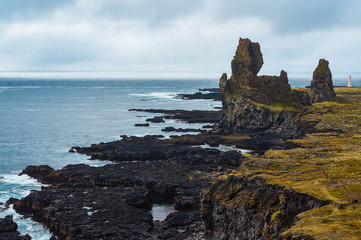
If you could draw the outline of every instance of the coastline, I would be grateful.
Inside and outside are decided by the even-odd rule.
[[[118,224],[119,229],[105,232],[110,235],[120,232],[122,237],[131,239],[162,239],[172,237],[176,239],[209,239],[210,231],[217,231],[221,219],[215,220],[216,213],[232,211],[235,215],[240,206],[250,208],[249,199],[242,203],[231,197],[239,186],[245,186],[244,191],[248,191],[247,195],[252,196],[252,189],[258,189],[260,199],[266,194],[262,190],[272,189],[279,184],[287,189],[295,187],[291,184],[283,184],[269,169],[275,167],[274,163],[285,157],[283,152],[290,152],[296,154],[302,149],[311,147],[318,151],[319,146],[302,146],[318,135],[320,140],[323,133],[326,137],[328,132],[341,136],[336,129],[320,129],[300,140],[284,141],[281,145],[279,139],[268,138],[248,133],[225,135],[215,130],[196,135],[185,135],[163,140],[158,139],[159,136],[133,137],[123,137],[123,141],[97,144],[90,147],[73,149],[89,155],[94,159],[122,159],[121,163],[96,168],[83,165],[70,165],[60,170],[54,170],[47,166],[29,167],[22,172],[52,186],[35,192],[25,198],[13,202],[16,209],[21,213],[32,214],[34,220],[41,222],[51,229],[61,239],[69,234],[77,234],[75,238],[79,239],[99,236],[103,233],[104,226],[92,231],[86,230],[90,226],[103,224],[113,218],[127,219],[127,225]],[[315,193],[297,189],[288,199],[294,201],[307,198],[306,202],[315,202],[308,208],[290,209],[292,223],[298,223],[296,216],[307,210],[329,204],[328,208],[340,205],[320,196]],[[175,203],[179,212],[172,213],[163,221],[152,221],[150,210],[154,200]],[[271,220],[278,231],[291,239],[299,235],[299,230],[293,231],[289,224],[278,222],[278,209],[286,207],[276,204],[272,211],[267,213],[266,219]],[[234,151],[224,153],[214,149],[205,149],[192,147],[205,143],[215,147],[220,144],[233,145],[242,148],[258,150],[243,156]],[[360,99],[359,88],[335,88],[336,92],[350,102]],[[330,105],[320,104],[310,108],[305,120],[315,121],[307,116],[316,116],[312,109],[319,111],[322,123],[323,108]],[[98,216],[112,210],[117,214],[108,219]],[[158,155],[151,144],[156,144],[157,148],[164,143],[164,149],[160,148]],[[349,103],[332,103],[331,106],[349,106]],[[132,211],[132,217],[128,218],[120,212]],[[115,205],[123,207],[111,210],[107,208]],[[136,146],[137,150],[126,151],[130,146]],[[284,194],[285,189],[280,188],[278,194]],[[69,195],[74,196],[74,201],[69,202]],[[85,205],[80,201],[86,196]],[[121,144],[129,144],[121,150]],[[264,205],[260,210],[269,209]],[[251,221],[249,227],[257,223]],[[112,151],[118,156],[113,158]],[[338,112],[329,113],[337,116]],[[280,176],[288,173],[287,169]],[[229,186],[234,186],[231,192]],[[140,229],[134,226],[144,226]],[[218,236],[213,232],[211,236]],[[261,146],[266,147],[259,151]],[[60,198],[64,200],[53,201]],[[287,158],[292,163],[292,158]],[[211,212],[213,217],[208,217]],[[112,199],[118,199],[114,203]]]

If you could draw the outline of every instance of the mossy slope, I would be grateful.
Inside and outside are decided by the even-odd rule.
[[[361,206],[357,203],[361,203],[361,88],[335,88],[337,98],[335,102],[316,103],[306,109],[300,120],[303,124],[312,125],[312,131],[303,138],[291,142],[298,147],[290,150],[270,150],[261,156],[248,155],[248,159],[244,161],[241,167],[232,174],[242,177],[252,178],[258,176],[265,178],[268,183],[281,185],[323,200],[330,200],[334,203],[326,207],[305,212],[298,216],[300,220],[286,233],[287,237],[308,236],[318,239],[361,239]],[[340,204],[346,204],[344,209],[340,209]]]

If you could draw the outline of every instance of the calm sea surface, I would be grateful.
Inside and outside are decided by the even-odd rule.
[[[16,175],[28,165],[36,165],[47,164],[55,168],[61,168],[68,164],[85,163],[92,165],[100,165],[104,162],[88,161],[86,157],[78,154],[71,154],[67,151],[73,146],[86,146],[97,142],[118,140],[120,135],[132,135],[161,134],[160,129],[167,126],[200,128],[202,124],[190,125],[169,120],[165,123],[152,124],[147,128],[143,127],[139,128],[134,127],[134,123],[144,123],[147,118],[154,116],[154,114],[139,112],[128,112],[129,108],[148,108],[200,110],[210,110],[217,106],[221,106],[221,102],[213,102],[209,100],[191,100],[187,101],[174,99],[175,94],[197,92],[199,88],[210,88],[218,86],[218,79],[176,80],[164,80],[150,79],[144,80],[110,79],[60,79],[0,78],[0,217],[13,213],[15,218],[19,225],[19,231],[24,234],[28,233],[35,239],[49,239],[50,235],[42,226],[15,214],[14,210],[10,209],[1,211],[3,203],[10,197],[20,198],[27,195],[31,189],[39,189],[41,185],[29,177]],[[303,79],[290,80],[291,86],[298,87],[303,87],[309,84],[309,80]]]

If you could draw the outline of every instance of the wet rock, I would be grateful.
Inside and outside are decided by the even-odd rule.
[[[85,184],[81,185],[72,185],[66,184],[55,189],[51,188],[46,188],[41,191],[37,191],[14,204],[14,209],[20,213],[33,214],[33,219],[44,223],[53,232],[62,239],[151,239],[152,218],[149,210],[139,207],[138,202],[142,197],[146,201],[148,197],[148,191],[142,188],[134,188],[114,187],[110,190],[103,188]]]
[[[0,218],[0,233],[9,232],[16,232],[18,227],[16,223],[14,222],[13,221],[13,217],[10,215],[6,216],[4,217],[6,218]]]
[[[202,88],[204,89],[199,89],[199,91],[205,91],[212,92],[216,92],[220,93],[220,89],[218,88]]]
[[[5,240],[29,240],[32,238],[28,235],[22,236],[17,230],[18,226],[13,220],[13,216],[9,215],[7,216],[4,217],[6,218],[0,218],[0,239]]]
[[[311,82],[311,99],[312,103],[331,101],[335,99],[336,95],[333,89],[332,75],[330,70],[329,67],[329,63],[328,61],[324,59],[320,59],[317,67],[314,71],[313,74],[313,78]]]
[[[190,94],[179,94],[175,97],[178,98],[185,100],[203,99],[211,99],[215,101],[221,101],[221,96],[220,92],[216,92],[206,93],[196,92],[198,93]]]
[[[146,123],[142,124],[135,124],[135,127],[148,127],[151,125],[149,123]]]
[[[155,117],[151,118],[145,120],[148,122],[157,123],[161,123],[165,122],[163,118],[163,117],[156,116],[158,117]]]
[[[183,121],[189,123],[217,123],[219,120],[221,116],[221,111],[210,111],[190,110],[192,111],[186,110],[174,110],[154,109],[129,109],[129,111],[137,111],[153,113],[159,113],[163,114],[162,118],[165,119],[171,119]]]
[[[166,132],[206,132],[206,130],[198,129],[185,128],[187,129],[180,128],[177,128],[177,129],[173,127],[169,126],[171,127],[167,127],[161,130],[161,131]]]
[[[213,149],[204,149],[199,147],[195,147],[180,145],[168,141],[160,140],[158,138],[150,136],[142,137],[127,137],[123,136],[123,140],[106,143],[93,144],[89,147],[73,147],[72,149],[78,153],[89,155],[93,159],[106,160],[119,162],[132,161],[154,161],[165,160],[185,163],[186,164],[202,164],[206,162],[210,163],[229,164],[231,161],[223,156],[221,151]],[[242,158],[240,152],[237,156],[237,160]]]

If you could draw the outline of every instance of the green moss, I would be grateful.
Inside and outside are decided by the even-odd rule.
[[[361,203],[361,98],[361,88],[334,88],[339,101],[318,103],[306,108],[305,113],[301,119],[304,124],[313,124],[315,131],[320,132],[306,135],[303,139],[292,140],[299,148],[284,150],[270,150],[261,156],[249,156],[234,175],[251,177],[258,176],[264,177],[268,183],[277,184],[294,189],[299,192],[306,193],[323,200],[330,200],[334,203],[329,206],[302,213],[298,216],[300,220],[284,234],[300,234],[312,236],[316,239],[360,239],[361,233],[361,204],[350,204],[356,200]],[[271,216],[272,221],[277,219],[279,211],[275,211]],[[257,106],[266,107],[262,104],[253,103]],[[344,208],[339,208],[339,206],[348,206]],[[224,204],[229,203],[224,199]],[[285,107],[281,106],[279,111]]]

